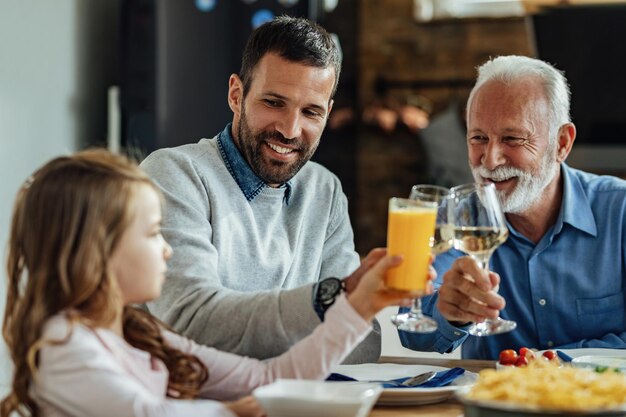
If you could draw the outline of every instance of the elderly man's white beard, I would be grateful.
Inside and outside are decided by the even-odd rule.
[[[538,172],[528,172],[517,168],[505,166],[499,167],[493,170],[488,170],[481,165],[477,167],[471,167],[475,181],[482,182],[486,179],[490,179],[494,181],[503,181],[517,176],[517,184],[511,193],[507,195],[505,191],[497,190],[496,192],[504,213],[522,214],[527,211],[541,196],[544,190],[549,184],[557,173],[559,168],[559,164],[555,163],[555,158],[556,150],[546,153],[539,168]]]

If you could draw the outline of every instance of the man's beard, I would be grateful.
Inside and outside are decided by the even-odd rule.
[[[244,109],[242,108],[240,123],[238,129],[238,141],[239,149],[255,173],[267,184],[282,184],[290,180],[311,158],[319,145],[319,137],[314,145],[310,146],[304,141],[299,138],[291,139],[286,139],[280,132],[274,131],[263,131],[255,134],[249,127]],[[272,139],[283,144],[298,153],[299,158],[292,162],[288,163],[278,160],[265,160],[262,148],[267,139]]]
[[[525,171],[518,168],[506,166],[499,167],[493,170],[488,170],[481,165],[477,167],[471,167],[475,181],[483,181],[485,177],[495,181],[501,181],[517,177],[517,183],[508,196],[506,191],[498,190],[496,192],[504,213],[521,214],[527,211],[541,197],[544,190],[553,179],[559,168],[559,164],[555,163],[556,152],[556,148],[551,147],[544,156],[537,172]]]

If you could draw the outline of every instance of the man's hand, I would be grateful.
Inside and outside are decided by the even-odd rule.
[[[463,257],[456,260],[450,269],[443,275],[443,283],[438,292],[437,307],[444,318],[451,322],[456,323],[481,322],[487,318],[495,319],[499,316],[499,311],[505,307],[505,300],[493,290],[499,285],[500,279],[497,273],[483,271],[474,260],[469,257]]]

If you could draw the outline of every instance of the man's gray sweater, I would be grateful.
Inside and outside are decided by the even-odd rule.
[[[199,342],[219,349],[262,359],[279,355],[310,332],[320,321],[312,306],[312,286],[317,280],[329,277],[345,277],[357,268],[360,259],[354,249],[353,236],[347,209],[347,201],[338,179],[325,168],[310,161],[285,186],[278,188],[261,186],[252,198],[246,198],[235,176],[217,136],[212,139],[202,139],[199,143],[155,151],[141,165],[163,192],[165,199],[163,235],[173,248],[173,255],[168,264],[168,273],[161,297],[147,305],[150,311],[183,334]],[[380,334],[375,331],[347,359],[347,363],[372,362],[377,360],[380,353]],[[227,133],[221,140],[232,140]]]

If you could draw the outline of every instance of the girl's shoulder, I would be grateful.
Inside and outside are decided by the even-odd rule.
[[[70,318],[70,314],[63,312],[49,318],[44,325],[42,335],[42,339],[45,341],[56,342],[69,342],[74,339],[89,338],[93,332],[93,331],[80,321]]]
[[[44,326],[39,346],[39,375],[45,379],[65,372],[78,366],[83,367],[89,367],[93,364],[112,364],[116,362],[112,353],[98,336],[95,331],[79,321],[70,319],[66,314],[61,313],[48,319]]]
[[[45,325],[41,342],[41,356],[42,362],[47,362],[49,366],[51,362],[68,360],[76,363],[91,364],[105,362],[114,367],[128,368],[150,366],[150,354],[132,346],[110,329],[104,328],[93,328],[78,320],[72,318],[66,313],[61,313],[49,319]]]
[[[54,351],[60,354],[64,352],[86,356],[92,355],[96,356],[105,355],[122,356],[131,355],[142,359],[149,358],[149,354],[130,345],[124,339],[108,328],[90,326],[70,313],[62,312],[47,320],[43,329],[41,341],[41,351]]]

